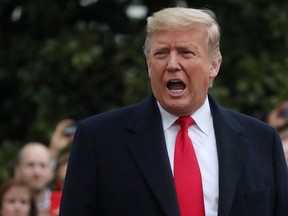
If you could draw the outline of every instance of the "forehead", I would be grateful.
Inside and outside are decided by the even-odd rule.
[[[24,195],[28,197],[30,197],[30,193],[29,189],[24,186],[16,185],[18,186],[14,185],[16,186],[11,186],[13,187],[9,188],[5,194],[8,195],[13,196],[11,195],[15,196],[13,195],[19,196]]]
[[[176,44],[180,46],[206,46],[207,44],[208,33],[207,29],[203,26],[198,25],[194,25],[187,29],[180,29],[164,30],[158,31],[154,33],[151,35],[150,44],[152,46],[164,46]]]
[[[34,161],[36,162],[37,161],[45,163],[49,163],[50,161],[50,155],[49,150],[44,147],[45,146],[35,145],[31,145],[23,148],[20,154],[20,163]]]

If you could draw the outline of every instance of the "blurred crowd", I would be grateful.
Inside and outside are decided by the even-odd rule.
[[[2,184],[0,188],[0,216],[58,216],[59,212],[61,193],[67,166],[70,148],[76,128],[76,124],[74,120],[70,119],[65,119],[58,123],[51,137],[49,145],[37,142],[29,142],[22,146],[18,153],[17,160],[14,170],[14,176]]]
[[[0,188],[0,216],[14,216],[18,215],[27,216],[58,216],[60,204],[62,187],[64,182],[68,161],[70,148],[76,129],[76,124],[74,120],[70,119],[65,119],[58,123],[52,135],[48,146],[42,143],[36,142],[30,142],[26,144],[19,150],[17,162],[14,169],[14,176],[2,184]],[[283,145],[287,165],[288,167],[288,102],[284,102],[274,108],[267,116],[267,123],[278,129]]]

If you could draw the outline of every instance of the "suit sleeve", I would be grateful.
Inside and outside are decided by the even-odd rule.
[[[274,133],[275,144],[274,149],[275,173],[275,199],[274,216],[287,216],[288,212],[288,170],[286,164],[282,143],[278,134],[276,130],[275,129]]]
[[[60,216],[79,216],[83,215],[88,216],[97,216],[97,173],[96,160],[95,147],[94,140],[92,140],[90,131],[81,123],[80,123],[77,129],[72,146],[69,159],[67,171],[65,179],[61,203],[60,212]]]

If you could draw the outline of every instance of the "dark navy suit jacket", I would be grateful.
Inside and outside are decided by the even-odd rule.
[[[60,216],[180,216],[174,184],[166,147],[162,126],[161,116],[154,97],[152,96],[142,103],[108,112],[86,119],[79,124],[72,147],[63,191]],[[277,131],[266,124],[251,117],[222,108],[209,95],[209,100],[213,117],[217,145],[219,164],[219,201],[218,216],[288,216],[288,176],[282,146]]]

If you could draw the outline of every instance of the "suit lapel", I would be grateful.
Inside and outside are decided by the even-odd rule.
[[[135,113],[134,113],[128,126],[128,130],[134,131],[134,135],[127,140],[127,146],[152,190],[167,216],[179,216],[179,212],[173,177],[170,165],[166,147],[160,114],[154,99],[152,97],[139,106]]]
[[[217,145],[219,165],[219,197],[218,216],[228,216],[231,209],[237,187],[240,176],[246,160],[247,150],[248,145],[243,136],[244,129],[240,126],[238,122],[225,110],[217,105],[214,100],[210,98],[210,103],[213,117],[215,133]]]
[[[167,216],[180,216],[178,206],[173,177],[169,162],[162,126],[160,113],[153,97],[150,97],[147,101],[141,104],[133,115],[127,129],[135,133],[127,141],[127,146],[139,167],[159,203]],[[228,216],[232,205],[240,176],[246,160],[247,150],[247,143],[242,135],[244,130],[234,118],[227,111],[222,108],[209,96],[210,105],[212,112],[218,153],[219,167],[219,199],[218,216]]]

